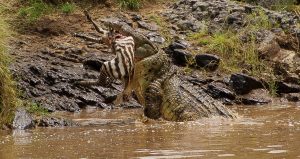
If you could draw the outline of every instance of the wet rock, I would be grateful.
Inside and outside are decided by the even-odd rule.
[[[267,104],[271,102],[272,101],[261,98],[254,98],[248,97],[250,98],[240,98],[240,100],[241,104],[248,105],[262,105]]]
[[[277,93],[299,93],[300,91],[300,85],[298,84],[292,84],[279,81],[278,83],[277,81],[275,85],[277,86]]]
[[[147,30],[153,31],[157,31],[158,30],[158,26],[155,24],[150,24],[143,21],[138,21],[137,23],[139,27],[140,27]]]
[[[225,84],[218,82],[214,82],[209,84],[208,85],[206,92],[208,93],[214,98],[218,99],[222,98],[226,98],[230,100],[234,100],[236,97],[235,93],[228,88]]]
[[[105,104],[106,103],[110,103],[114,101],[117,97],[117,96],[120,92],[116,90],[110,89],[106,90],[103,94],[100,94],[103,96]]]
[[[286,94],[285,97],[288,101],[293,102],[299,102],[300,100],[300,93],[288,93],[290,94]]]
[[[79,94],[77,98],[83,102],[87,105],[93,106],[98,105],[96,104],[102,101],[100,99],[102,98],[98,99],[100,98],[98,97],[93,93],[83,93]]]
[[[80,110],[79,103],[78,105],[75,101],[75,99],[67,99],[67,97],[60,97],[62,98],[58,98],[55,104],[56,104],[56,109],[59,110],[71,112],[79,112]]]
[[[23,130],[33,128],[35,124],[33,120],[31,115],[29,114],[25,108],[20,108],[15,112],[15,116],[13,121],[13,125],[12,125],[14,129],[18,129]]]
[[[131,108],[129,109],[136,108],[142,108],[143,106],[139,104],[136,100],[133,99],[127,102],[122,103],[121,106],[123,108]]]
[[[106,126],[109,125],[126,125],[135,123],[135,119],[130,118],[126,119],[100,119],[92,118],[88,118],[86,119],[74,119],[74,121],[79,122],[77,123],[81,126],[96,126],[103,125],[101,126],[106,125]]]
[[[269,92],[268,90],[264,89],[260,88],[262,89],[257,89],[253,90],[249,93],[248,94],[237,97],[235,103],[236,101],[236,104],[253,105],[262,105],[267,104],[271,102],[272,102],[272,97]]]
[[[196,55],[195,58],[197,66],[205,68],[211,71],[213,71],[217,69],[219,65],[220,59],[217,55],[207,54],[198,54],[200,55]]]
[[[263,88],[263,86],[262,82],[258,80],[253,77],[243,74],[239,74],[240,73],[236,74],[232,74],[229,81],[231,86],[237,94],[246,94],[250,92],[250,91],[254,89]]]
[[[67,119],[55,117],[43,117],[43,118],[38,120],[37,122],[39,127],[58,127],[71,126],[75,126],[79,125],[77,123]]]

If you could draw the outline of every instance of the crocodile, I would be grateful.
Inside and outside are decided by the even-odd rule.
[[[196,85],[186,80],[183,69],[173,64],[171,58],[165,52],[143,35],[137,32],[124,22],[113,21],[104,21],[104,25],[118,31],[124,35],[131,36],[135,39],[136,47],[135,56],[140,58],[135,67],[135,71],[131,86],[135,93],[140,104],[144,106],[144,114],[149,118],[155,119],[162,118],[171,121],[188,121],[215,116],[221,116],[227,118],[236,118],[237,116],[235,113],[226,107],[220,102],[214,99],[210,96],[198,85]]]

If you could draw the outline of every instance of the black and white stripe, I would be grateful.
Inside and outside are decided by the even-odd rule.
[[[125,89],[126,87],[130,81],[133,75],[134,69],[134,39],[130,36],[126,37],[122,36],[120,37],[115,39],[112,45],[112,51],[115,53],[116,57],[110,61],[108,61],[104,62],[101,68],[100,73],[99,84],[102,85],[108,85],[116,79],[122,80],[125,84]]]

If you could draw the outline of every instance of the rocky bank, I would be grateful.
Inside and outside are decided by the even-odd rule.
[[[71,36],[76,32],[82,32],[97,37],[96,33],[93,28],[81,13],[76,13],[69,15],[46,16],[20,34],[19,38],[14,40],[12,54],[16,60],[11,68],[22,92],[23,97],[39,104],[49,112],[61,111],[76,112],[80,111],[88,106],[104,109],[125,108],[141,108],[143,107],[134,99],[117,107],[111,103],[122,90],[121,84],[118,80],[108,88],[98,86],[84,87],[74,85],[75,81],[86,79],[97,79],[102,62],[109,60],[114,57],[107,46],[94,42],[90,42]],[[201,49],[186,40],[189,33],[201,31],[201,29],[208,28],[211,35],[221,29],[232,28],[238,30],[245,25],[244,19],[246,15],[256,11],[257,6],[225,0],[179,0],[160,13],[168,24],[168,28],[162,28],[144,15],[126,12],[119,14],[112,12],[109,17],[126,23],[131,26],[154,42],[163,47],[165,51],[173,60],[174,64],[180,67],[187,67],[187,59],[192,58],[197,62],[191,68],[193,73],[186,76],[186,80],[197,85],[201,84],[201,89],[211,96],[227,105],[240,104],[253,105],[270,103],[274,98],[270,96],[267,90],[269,86],[263,77],[252,77],[242,72],[229,75],[211,71],[217,70],[221,58],[210,53],[202,52]],[[296,102],[300,101],[300,67],[299,52],[300,30],[298,26],[299,17],[291,13],[285,12],[281,13],[264,9],[271,22],[280,24],[269,30],[261,30],[255,34],[259,37],[259,52],[263,58],[269,60],[276,74],[281,77],[276,81],[278,96],[285,100]],[[165,37],[159,32],[163,29],[167,29],[172,43],[168,44]],[[108,14],[95,19],[100,23]],[[45,118],[40,126],[50,125]],[[196,54],[190,52],[196,49]]]

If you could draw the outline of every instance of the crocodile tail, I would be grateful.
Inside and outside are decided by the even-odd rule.
[[[145,105],[144,114],[148,117],[154,119],[158,119],[161,115],[160,110],[160,106],[162,102],[162,92],[161,85],[163,80],[161,79],[157,79],[159,80],[156,80],[149,85],[145,92]]]

